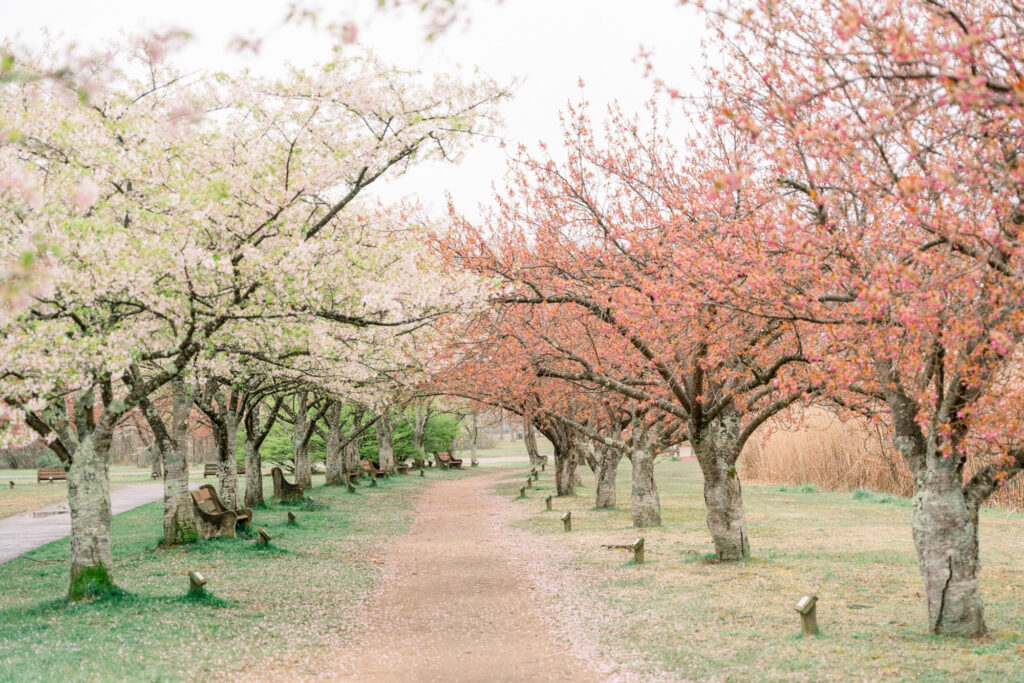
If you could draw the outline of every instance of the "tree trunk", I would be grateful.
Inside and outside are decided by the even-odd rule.
[[[295,411],[292,439],[293,460],[295,467],[295,483],[308,491],[312,486],[312,480],[311,461],[309,451],[309,422],[307,396],[306,392],[301,392],[299,403]]]
[[[613,509],[616,505],[616,481],[617,469],[623,453],[618,449],[599,445],[596,449],[596,466],[595,471],[596,485],[595,508],[600,509]]]
[[[471,464],[477,464],[477,450],[478,428],[478,417],[476,412],[472,413],[470,441],[470,454]]]
[[[707,524],[713,540],[717,558],[721,561],[740,561],[749,556],[749,543],[745,522],[740,481],[735,465],[739,451],[735,434],[737,430],[731,421],[724,425],[716,425],[705,429],[690,441],[701,468],[704,479],[704,493],[707,515]]]
[[[564,448],[555,448],[555,469],[556,491],[559,497],[576,495],[576,471],[578,463],[578,450],[570,445]]]
[[[429,406],[422,404],[418,404],[415,410],[415,417],[413,435],[413,445],[418,458],[424,459],[426,457],[425,446],[425,431],[429,417]]]
[[[151,470],[151,478],[156,479],[160,479],[163,475],[162,454],[155,444],[152,444],[149,449]]]
[[[218,493],[222,503],[227,509],[237,509],[238,496],[237,487],[238,476],[236,451],[238,424],[237,411],[233,394],[228,400],[228,409],[223,413],[224,433],[218,435],[219,446],[218,453]]]
[[[245,431],[243,448],[246,477],[244,500],[244,506],[250,508],[264,504],[262,465],[259,443],[261,422],[261,410],[258,400],[249,409],[244,421]]]
[[[189,475],[186,457],[188,445],[188,419],[192,406],[192,401],[187,392],[183,380],[174,380],[170,385],[172,403],[170,429],[147,397],[140,402],[140,408],[154,434],[154,450],[159,453],[164,465],[163,474],[164,495],[163,526],[164,536],[162,546],[170,547],[194,541],[197,536],[191,497],[188,489]]]
[[[393,427],[389,410],[386,408],[380,419],[375,425],[378,445],[378,468],[390,474],[395,471],[395,460],[393,448]]]
[[[358,439],[353,439],[343,447],[343,454],[344,468],[346,473],[357,472],[360,470],[360,457]]]
[[[342,428],[341,405],[335,401],[326,413],[326,420],[328,424],[328,433],[325,441],[326,449],[326,484],[332,486],[345,485],[344,466],[344,459],[342,450]]]
[[[71,517],[70,550],[70,576],[69,599],[76,600],[106,592],[113,585],[110,531],[111,517],[108,452],[109,438],[98,438],[94,432],[81,435],[68,472],[68,501]]]
[[[630,455],[632,470],[631,508],[634,528],[661,526],[660,501],[654,476],[654,453],[649,449],[633,449]]]
[[[523,423],[524,443],[528,454],[529,460],[531,466],[538,464],[541,460],[538,451],[535,433],[533,427],[532,422],[529,418],[524,417]]]
[[[930,633],[970,638],[987,634],[979,583],[979,568],[978,515],[977,508],[968,504],[964,495],[961,475],[952,458],[943,461],[941,457],[931,456],[926,464],[915,473],[915,484],[911,521],[914,541],[927,600]]]

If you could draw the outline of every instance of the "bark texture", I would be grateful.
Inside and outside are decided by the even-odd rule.
[[[630,454],[632,466],[631,510],[634,527],[642,528],[660,526],[662,522],[660,510],[660,500],[654,476],[654,453],[649,449],[633,449]]]
[[[531,419],[524,416],[523,423],[523,427],[524,443],[528,454],[530,465],[538,465],[541,461],[538,449],[536,438]]]
[[[70,552],[70,580],[69,597],[74,600],[105,592],[112,584],[112,557],[110,535],[111,510],[109,484],[109,465],[108,460],[109,436],[94,432],[81,435],[68,472],[68,500],[71,517]]]
[[[325,440],[326,456],[326,485],[339,486],[345,484],[343,450],[342,446],[343,430],[341,412],[341,406],[339,402],[334,401],[325,414],[328,425],[328,432]]]
[[[140,402],[140,408],[154,434],[154,448],[159,454],[164,463],[163,474],[163,546],[170,547],[195,541],[197,533],[192,502],[188,487],[189,479],[187,456],[188,417],[193,405],[183,381],[175,380],[170,384],[171,402],[170,424],[165,423],[164,418],[148,398]]]
[[[739,455],[738,428],[734,421],[712,424],[700,433],[697,438],[691,438],[691,443],[704,477],[704,493],[707,515],[707,524],[713,540],[717,558],[721,561],[741,561],[749,556],[749,542],[745,521],[740,480],[735,465]]]
[[[389,409],[385,409],[375,426],[378,446],[378,465],[379,469],[391,474],[395,472],[395,458],[393,448],[393,426],[391,416]]]
[[[622,450],[609,447],[603,445],[595,447],[595,455],[596,465],[595,470],[596,484],[595,505],[596,509],[613,509],[616,505],[616,481],[617,469],[622,457]]]
[[[929,629],[931,633],[958,636],[975,637],[987,634],[979,581],[978,511],[965,501],[959,473],[948,467],[925,468],[915,479],[912,513],[913,536],[928,605]]]
[[[308,412],[308,396],[307,392],[301,392],[296,408],[293,414],[292,452],[294,465],[295,484],[307,491],[312,485],[312,479],[311,462],[309,450],[309,442],[312,430]]]

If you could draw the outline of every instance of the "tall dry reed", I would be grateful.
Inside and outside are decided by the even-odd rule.
[[[819,408],[804,410],[801,420],[780,420],[773,424],[766,440],[751,439],[741,456],[739,466],[744,479],[755,482],[798,485],[811,484],[820,489],[845,491],[863,489],[903,496],[912,495],[912,475],[892,445],[891,437],[884,426],[856,418],[843,420],[835,414]],[[1024,477],[1016,477],[988,501],[992,504],[1024,511]],[[968,458],[965,477],[969,477],[981,464],[976,459]]]

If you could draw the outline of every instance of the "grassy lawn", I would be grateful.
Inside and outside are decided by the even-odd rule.
[[[704,517],[701,474],[696,462],[663,462],[656,467],[665,526],[640,532],[632,528],[629,510],[629,462],[619,469],[619,508],[611,512],[593,510],[592,478],[584,465],[584,485],[576,499],[554,499],[554,511],[545,513],[542,499],[553,489],[550,472],[539,480],[543,490],[529,494],[527,517],[519,523],[564,571],[554,573],[568,596],[562,607],[597,646],[627,669],[649,676],[664,674],[672,678],[730,680],[1024,680],[1024,515],[986,509],[982,515],[982,580],[990,638],[978,641],[937,638],[926,635],[926,610],[912,544],[908,501],[872,495],[837,494],[762,486],[745,486],[744,495],[753,559],[742,565],[716,565]],[[804,592],[818,594],[819,639],[802,639],[794,604]],[[602,544],[629,542],[641,534],[646,538],[646,564],[635,567],[627,551],[603,549]],[[519,478],[498,485],[500,495],[516,498]],[[566,510],[573,510],[573,533],[564,534],[559,517]]]
[[[124,592],[120,595],[78,604],[66,604],[68,540],[57,541],[0,566],[0,681],[73,681],[218,679],[276,656],[337,646],[350,622],[353,608],[373,589],[378,573],[375,555],[389,539],[408,530],[417,495],[433,480],[471,475],[470,472],[430,472],[427,477],[396,477],[373,488],[363,487],[355,494],[316,483],[309,495],[327,505],[322,509],[275,505],[256,510],[256,523],[273,535],[272,549],[259,550],[251,539],[216,539],[169,551],[155,548],[160,541],[162,503],[156,502],[114,517],[115,579]],[[199,570],[209,578],[210,598],[196,600],[186,598],[188,570]],[[285,524],[288,509],[297,514],[298,526]]]
[[[492,458],[504,458],[508,457],[521,458],[523,465],[528,465],[528,459],[526,447],[522,440],[512,441],[505,439],[496,440],[494,447],[478,450],[478,457],[482,460]],[[541,435],[537,435],[538,452],[542,455],[553,455],[553,449],[549,441]],[[459,451],[459,457],[464,458],[468,463],[469,455],[469,450]]]

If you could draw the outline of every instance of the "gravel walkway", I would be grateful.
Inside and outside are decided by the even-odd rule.
[[[507,549],[516,541],[501,530],[499,505],[503,503],[487,493],[505,472],[437,483],[421,495],[411,532],[390,545],[383,557],[384,577],[356,631],[348,639],[352,655],[341,658],[332,674],[325,660],[325,677],[359,681],[592,681],[602,679],[575,656],[568,644],[553,637],[540,610],[546,596],[532,587],[527,570]]]

